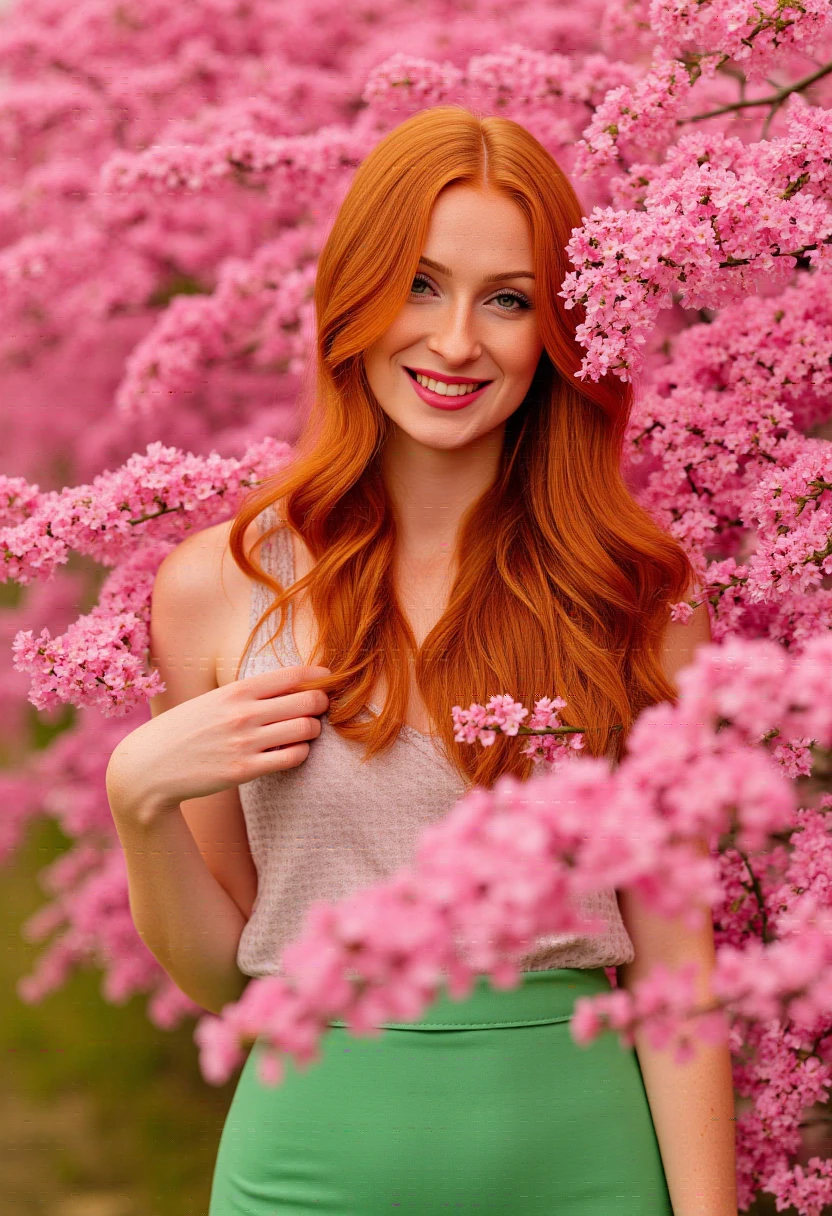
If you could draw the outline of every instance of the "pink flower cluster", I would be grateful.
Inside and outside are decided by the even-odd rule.
[[[568,250],[575,269],[567,275],[562,293],[567,309],[580,302],[588,317],[576,332],[587,350],[579,375],[596,379],[609,371],[628,381],[642,365],[641,349],[660,309],[671,304],[674,290],[687,308],[715,308],[738,302],[757,285],[786,285],[800,255],[809,254],[809,261],[823,271],[832,260],[832,221],[828,200],[829,167],[832,163],[832,121],[827,110],[804,107],[790,110],[787,135],[751,152],[739,139],[697,134],[682,135],[660,167],[653,169],[641,196],[643,210],[629,212],[597,207],[569,242]],[[629,176],[641,176],[644,165],[631,166]]]
[[[655,66],[631,86],[624,85],[610,90],[600,105],[596,106],[592,119],[577,146],[578,151],[574,171],[585,176],[606,169],[627,150],[635,148],[643,149],[666,144],[672,134],[678,115],[691,90],[690,72],[679,61],[660,54]]]
[[[803,56],[815,51],[829,37],[831,16],[825,0],[694,0],[609,0],[604,9],[601,34],[607,45],[628,46],[632,53],[648,52],[656,46],[675,58],[703,61],[729,61],[732,67],[741,65],[746,81],[753,83],[763,79],[767,72],[790,62],[796,54]]]
[[[832,12],[825,0],[649,0],[649,19],[657,39],[664,48],[677,56],[692,48],[718,47],[721,55],[742,67],[749,82],[759,81],[775,66],[779,66],[787,52],[796,50],[808,54],[832,32]]]
[[[531,740],[520,750],[521,754],[530,756],[536,765],[546,763],[550,769],[555,769],[573,754],[584,747],[583,734],[577,728],[563,727],[557,712],[568,704],[561,698],[542,698],[535,703],[534,711],[526,727],[521,724],[530,711],[508,696],[491,698],[485,707],[474,704],[466,711],[455,705],[451,711],[456,728],[455,741],[469,743],[477,741],[484,746],[493,746],[497,731],[512,737],[520,732],[539,737]]]
[[[147,336],[135,347],[126,363],[125,376],[116,393],[116,407],[128,416],[156,414],[177,398],[193,393],[214,364],[245,356],[266,373],[276,368],[298,374],[314,340],[314,313],[312,305],[316,257],[320,242],[307,228],[291,228],[263,245],[251,260],[227,259],[219,268],[216,289],[210,294],[176,296]]]
[[[676,1053],[728,1031],[738,1103],[738,1178],[743,1209],[764,1191],[812,1216],[832,1201],[832,1168],[808,1144],[802,1122],[829,1102],[829,633],[832,609],[830,204],[831,8],[822,0],[589,0],[495,6],[488,0],[316,0],[312,8],[282,0],[196,0],[178,8],[158,0],[26,0],[0,17],[0,147],[6,153],[0,193],[0,356],[7,474],[0,476],[0,526],[7,595],[0,621],[12,660],[0,674],[3,752],[0,857],[12,856],[33,819],[54,816],[73,844],[42,876],[51,901],[22,928],[45,949],[18,994],[39,1001],[82,965],[101,968],[106,1000],[148,993],[148,1016],[163,1028],[200,1013],[137,938],[130,916],[126,874],[103,787],[113,746],[143,720],[161,677],[147,665],[150,594],[158,562],[185,534],[229,518],[246,492],[291,457],[302,376],[313,345],[312,288],[318,251],[356,165],[395,122],[427,105],[449,101],[517,119],[539,138],[577,182],[586,219],[569,244],[572,272],[559,291],[584,307],[582,379],[610,372],[641,382],[622,457],[638,501],[687,546],[700,580],[695,599],[671,607],[680,622],[706,601],[716,642],[686,673],[679,707],[657,707],[638,720],[624,762],[611,774],[560,723],[561,698],[545,698],[530,712],[507,694],[454,713],[459,743],[488,747],[502,730],[537,763],[531,783],[474,793],[427,836],[412,871],[340,905],[310,910],[310,934],[285,953],[297,993],[278,979],[251,983],[241,1005],[199,1025],[206,1076],[227,1076],[247,1036],[270,1032],[277,1050],[313,1058],[325,996],[369,1031],[385,1010],[416,1017],[446,967],[460,991],[478,969],[511,983],[523,942],[542,925],[571,925],[582,895],[603,885],[635,886],[669,915],[698,902],[713,913],[719,962],[710,992],[684,968],[578,1008],[572,1030],[580,1040],[610,1028],[627,1038],[640,1023]],[[45,749],[30,746],[30,707],[62,730]],[[710,836],[710,859],[686,844],[693,832]]]
[[[98,604],[87,617],[80,617],[64,636],[53,639],[47,627],[35,638],[31,629],[20,632],[13,642],[14,665],[31,676],[30,702],[40,709],[50,709],[60,701],[99,709],[104,715],[122,714],[163,689],[157,670],[146,674],[144,656],[148,645],[150,597],[157,568],[175,540],[214,521],[218,497],[227,511],[239,504],[247,488],[260,479],[266,469],[276,470],[291,453],[287,446],[267,440],[253,447],[242,460],[201,459],[153,444],[145,457],[134,455],[120,471],[100,475],[93,484],[43,496],[26,520],[0,529],[5,576],[23,584],[66,561],[70,548],[90,555],[105,566],[118,565],[101,590]],[[143,528],[141,542],[134,540],[137,525]]]

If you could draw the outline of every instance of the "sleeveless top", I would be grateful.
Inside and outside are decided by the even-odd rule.
[[[358,766],[365,745],[341,738],[323,714],[320,735],[311,741],[307,759],[294,768],[261,776],[238,787],[258,883],[256,899],[238,945],[237,963],[241,972],[254,978],[282,974],[279,957],[284,946],[300,935],[307,910],[314,901],[337,902],[360,889],[391,877],[396,870],[414,862],[419,837],[426,827],[448,813],[470,786],[450,763],[441,741],[404,724],[391,750]],[[574,905],[582,913],[607,919],[607,931],[583,936],[574,932],[540,936],[520,961],[521,970],[611,967],[634,960],[634,947],[622,919],[613,888],[581,895]],[[274,632],[277,618],[270,613],[255,635],[240,667],[238,679],[281,666],[295,666],[303,663],[293,641],[291,601],[282,634],[258,653]],[[295,583],[291,531],[283,527],[261,546],[260,564],[287,588]],[[274,600],[270,588],[253,580],[249,630]],[[261,533],[278,521],[272,506],[261,513]],[[372,704],[361,712],[362,719],[380,711]]]

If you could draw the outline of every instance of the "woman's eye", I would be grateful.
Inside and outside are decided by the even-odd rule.
[[[512,291],[499,292],[488,303],[498,303],[498,307],[501,311],[514,313],[527,310],[532,307],[530,300],[520,292]],[[415,275],[411,288],[411,295],[426,297],[433,289],[433,285],[430,279],[420,272]]]
[[[499,306],[506,311],[514,312],[527,310],[531,307],[531,303],[522,293],[508,292],[503,292],[492,298],[496,301],[505,301]]]

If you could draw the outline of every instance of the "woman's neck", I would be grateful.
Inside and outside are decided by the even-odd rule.
[[[493,485],[498,471],[504,436],[491,432],[475,445],[453,450],[434,448],[415,442],[403,433],[393,437],[386,447],[382,466],[385,485],[396,515],[399,554],[409,563],[429,565],[453,554],[461,520],[472,504]]]

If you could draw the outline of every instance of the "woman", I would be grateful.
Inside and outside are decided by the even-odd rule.
[[[586,726],[588,751],[620,757],[626,730],[644,706],[675,696],[671,678],[709,634],[704,606],[689,629],[668,628],[668,605],[690,592],[693,573],[684,551],[636,505],[621,479],[619,458],[632,397],[621,381],[577,382],[579,309],[566,311],[557,293],[569,267],[563,250],[582,213],[573,189],[546,150],[517,123],[445,106],[417,114],[387,136],[359,168],[319,260],[315,297],[318,322],[317,392],[291,464],[244,503],[229,533],[233,558],[254,583],[249,641],[271,638],[263,621],[277,605],[284,663],[324,662],[333,672],[292,686],[340,692],[297,764],[240,787],[260,883],[256,908],[241,937],[238,961],[246,975],[278,974],[278,950],[298,932],[310,901],[344,895],[406,864],[423,827],[471,785],[491,786],[500,772],[529,777],[532,763],[507,736],[485,750],[455,744],[450,709],[506,691],[528,706],[543,695],[566,695],[564,722]],[[363,1041],[333,1022],[320,1061],[302,1076],[291,1065],[277,1090],[258,1082],[256,1044],[240,1079],[219,1150],[209,1216],[309,1210],[359,1216],[399,1208],[424,1214],[449,1208],[565,1216],[735,1216],[733,1109],[728,1049],[705,1051],[684,1071],[640,1040],[638,1057],[607,1035],[582,1052],[568,1036],[568,1019],[575,996],[608,988],[604,967],[618,964],[620,981],[631,984],[660,959],[699,958],[705,981],[713,937],[659,924],[632,899],[586,905],[609,913],[607,934],[589,938],[566,934],[532,944],[518,989],[498,993],[481,977],[469,999],[452,1003],[443,995],[417,1024],[389,1023],[381,1038]],[[242,535],[262,513],[266,568],[249,562]]]
[[[256,902],[238,940],[237,965],[246,976],[280,973],[279,952],[299,931],[310,902],[343,896],[406,865],[424,828],[472,785],[491,786],[501,773],[530,777],[532,763],[507,736],[483,750],[455,744],[450,709],[507,691],[528,706],[544,695],[566,697],[565,723],[584,726],[588,752],[620,758],[627,729],[644,706],[675,697],[672,677],[708,635],[705,608],[686,629],[668,625],[668,605],[690,593],[694,573],[681,547],[640,509],[622,481],[619,458],[632,395],[619,380],[579,383],[578,310],[566,311],[557,293],[569,267],[563,249],[582,216],[575,194],[557,164],[533,137],[515,122],[444,106],[417,114],[390,133],[359,168],[320,258],[315,295],[318,323],[317,391],[291,464],[249,496],[229,529],[230,553],[252,584],[250,635],[238,681],[260,680],[281,667],[293,690],[319,689],[321,722],[275,709],[259,745],[274,767],[238,787],[258,879]],[[424,1215],[456,1208],[535,1216],[735,1216],[731,1074],[727,1049],[708,1049],[683,1069],[639,1040],[637,1054],[606,1034],[585,1050],[574,1045],[567,1025],[576,997],[610,989],[604,968],[618,965],[620,982],[631,985],[657,961],[712,960],[712,928],[698,935],[650,917],[634,899],[609,891],[585,904],[608,918],[605,934],[552,936],[531,943],[518,989],[495,991],[483,976],[463,1002],[441,996],[417,1023],[389,1023],[377,1039],[360,1039],[333,1021],[317,1063],[302,1074],[291,1065],[276,1089],[259,1082],[256,1043],[241,1075],[219,1146],[209,1216],[324,1211],[333,1216],[370,1216],[396,1208]],[[263,564],[253,564],[242,543],[256,521]],[[265,620],[276,605],[282,610],[270,652]],[[311,676],[295,669],[313,662],[328,664]]]

